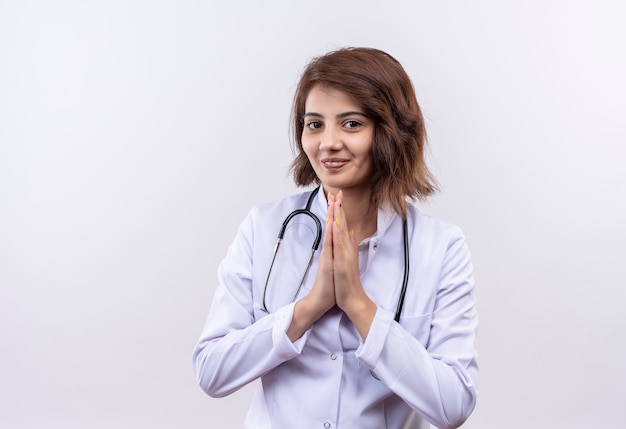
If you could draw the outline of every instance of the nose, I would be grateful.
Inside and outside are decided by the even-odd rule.
[[[325,151],[335,151],[341,149],[342,142],[340,132],[333,127],[328,126],[320,136],[320,140],[319,149]]]

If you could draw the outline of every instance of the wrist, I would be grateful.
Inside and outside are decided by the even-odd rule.
[[[375,315],[377,311],[377,306],[365,293],[363,298],[350,300],[342,309],[350,319],[364,341],[366,338]]]
[[[298,339],[328,310],[315,303],[314,299],[308,295],[295,303],[294,310],[291,323],[287,331],[287,335],[290,339],[293,342]]]
[[[312,292],[304,297],[296,303],[297,310],[300,318],[304,321],[310,326],[323,316],[329,309],[328,305],[324,305],[323,301],[319,299],[318,300]]]

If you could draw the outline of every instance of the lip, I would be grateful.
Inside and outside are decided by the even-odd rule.
[[[348,159],[338,158],[325,158],[321,160],[321,164],[327,169],[330,170],[336,170],[340,169],[348,163],[349,161]]]

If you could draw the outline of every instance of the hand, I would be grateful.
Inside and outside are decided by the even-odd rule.
[[[353,231],[348,230],[347,220],[343,207],[343,194],[340,190],[336,197],[328,193],[328,213],[316,277],[311,291],[296,304],[292,321],[287,333],[292,342],[298,338],[316,321],[336,304],[340,308],[346,313],[363,339],[366,337],[377,309],[376,305],[367,295],[361,285],[358,261],[358,246]]]
[[[360,279],[358,260],[358,245],[353,230],[349,231],[346,217],[343,207],[343,193],[340,191],[334,201],[333,213],[335,217],[335,221],[332,227],[333,261],[333,273],[336,303],[348,316],[364,341],[369,331],[371,324],[377,310],[377,306],[364,291]]]
[[[328,196],[328,213],[316,277],[314,283],[310,292],[295,304],[294,312],[291,324],[287,331],[287,335],[292,342],[301,337],[306,330],[336,304],[333,271],[333,237],[334,207],[335,197],[329,193]]]
[[[311,292],[306,296],[312,299],[313,304],[322,315],[336,304],[334,278],[333,222],[335,217],[334,212],[335,202],[336,198],[329,191],[328,196],[328,212],[319,261],[317,274]]]
[[[345,214],[343,207],[343,194],[340,190],[337,195],[333,200],[329,210],[333,209],[334,220],[332,223],[333,275],[335,288],[335,297],[337,305],[345,311],[353,299],[360,299],[364,293],[360,280],[360,276],[358,262],[358,246],[353,231],[349,231]]]

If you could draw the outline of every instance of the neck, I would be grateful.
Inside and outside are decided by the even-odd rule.
[[[371,193],[367,190],[358,190],[348,189],[342,190],[343,196],[343,207],[347,220],[348,228],[354,231],[356,242],[359,243],[364,239],[374,234],[377,227],[377,209],[371,205],[370,200]],[[335,195],[339,190],[324,188],[325,196],[329,191]]]

